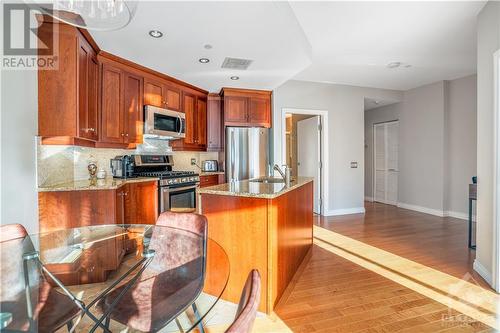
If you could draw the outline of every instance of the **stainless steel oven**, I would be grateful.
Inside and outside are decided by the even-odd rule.
[[[163,139],[181,138],[185,137],[185,113],[160,108],[146,104],[144,112],[144,137],[149,138],[165,138]]]
[[[198,187],[198,183],[194,184],[173,186],[160,186],[160,213],[166,211],[183,211],[192,210],[196,209],[196,188]]]

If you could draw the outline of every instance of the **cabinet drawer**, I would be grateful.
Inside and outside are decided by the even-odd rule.
[[[200,187],[206,187],[216,185],[220,184],[219,183],[219,176],[217,175],[207,175],[205,176],[200,176]]]

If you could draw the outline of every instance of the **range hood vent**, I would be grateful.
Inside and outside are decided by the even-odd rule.
[[[248,68],[253,61],[248,59],[243,59],[226,57],[221,67],[224,68],[230,69],[245,70]]]

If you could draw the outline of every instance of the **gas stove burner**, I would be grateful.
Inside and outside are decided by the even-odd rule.
[[[138,172],[137,174],[138,176],[147,177],[158,177],[161,179],[175,178],[179,177],[188,176],[192,176],[196,175],[194,171],[144,171],[142,172]]]

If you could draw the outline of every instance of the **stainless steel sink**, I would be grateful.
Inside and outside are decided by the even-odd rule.
[[[267,183],[282,183],[286,182],[281,178],[277,178],[267,177],[265,178],[258,178],[249,180],[250,182]]]

